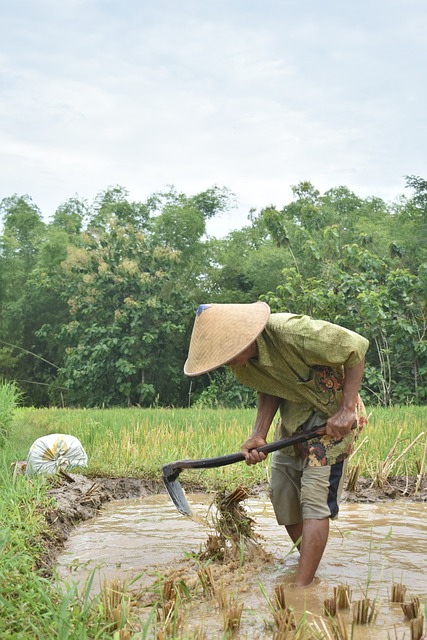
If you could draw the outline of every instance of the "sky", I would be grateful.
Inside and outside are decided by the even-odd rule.
[[[344,184],[361,197],[377,196],[391,202],[405,192],[405,175],[427,176],[427,79],[427,2],[421,0],[119,0],[0,0],[0,198],[28,194],[48,221],[58,206],[74,196],[91,202],[98,193],[116,184],[128,189],[130,200],[143,201],[151,194],[172,186],[189,196],[216,185],[234,192],[236,205],[229,213],[210,222],[209,233],[219,236],[246,224],[249,211],[271,205],[282,207],[292,200],[291,186],[307,179],[321,192]]]

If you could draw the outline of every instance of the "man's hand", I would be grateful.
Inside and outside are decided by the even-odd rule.
[[[266,444],[266,438],[273,419],[279,407],[280,402],[280,398],[265,393],[259,392],[257,402],[257,413],[253,432],[243,445],[241,450],[244,455],[246,460],[246,464],[253,465],[261,462],[266,459],[266,455],[255,450],[256,448]],[[251,448],[254,450],[250,452]]]
[[[332,416],[327,420],[326,427],[326,434],[336,439],[340,439],[350,433],[357,419],[355,408],[351,409],[340,407],[340,409]]]
[[[241,452],[244,454],[247,465],[253,465],[263,461],[266,459],[266,454],[256,451],[256,448],[265,445],[266,441],[263,437],[259,436],[252,436],[248,438],[241,448]]]
[[[349,434],[357,421],[356,406],[358,395],[358,391],[360,387],[364,369],[364,359],[359,364],[352,368],[344,367],[344,379],[342,404],[336,413],[327,420],[326,427],[326,434],[337,439],[341,438]]]

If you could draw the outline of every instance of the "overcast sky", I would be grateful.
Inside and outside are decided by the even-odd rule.
[[[99,191],[118,184],[128,189],[131,200],[141,200],[171,184],[189,196],[214,185],[227,187],[237,195],[238,207],[210,229],[216,236],[245,224],[249,209],[274,204],[279,208],[291,200],[291,185],[308,179],[321,191],[344,184],[361,196],[375,195],[391,201],[405,191],[404,175],[415,174],[427,178],[426,72],[427,64],[427,1],[423,0],[18,0],[0,0],[1,37],[0,46],[0,197],[29,194],[47,221],[59,205],[74,195],[91,201]]]

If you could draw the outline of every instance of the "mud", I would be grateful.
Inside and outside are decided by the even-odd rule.
[[[46,551],[39,561],[39,568],[44,570],[45,575],[49,575],[58,555],[62,550],[71,532],[79,523],[94,517],[103,504],[112,500],[118,500],[144,497],[160,492],[161,488],[158,484],[136,478],[89,478],[83,475],[69,474],[61,471],[58,476],[52,476],[49,480],[51,487],[48,492],[53,501],[53,506],[44,515],[49,526],[49,534],[45,539]]]
[[[51,486],[49,493],[53,500],[52,508],[45,513],[50,532],[46,540],[46,552],[40,560],[39,565],[46,575],[50,574],[56,560],[71,532],[76,525],[95,516],[102,505],[108,501],[145,497],[166,492],[162,483],[135,478],[90,478],[83,475],[63,473],[50,479]],[[395,477],[387,480],[382,487],[375,487],[371,479],[359,478],[355,490],[351,492],[344,490],[341,503],[369,503],[407,501],[427,502],[427,477],[423,478],[417,489],[417,478]],[[254,486],[251,491],[254,497],[266,491],[266,486]],[[190,492],[205,491],[203,487],[184,487]]]
[[[180,515],[167,494],[160,493],[134,499],[112,501],[104,505],[97,515],[73,531],[56,563],[55,574],[64,586],[76,585],[85,594],[88,588],[95,598],[110,585],[120,584],[130,603],[129,629],[138,634],[156,611],[157,628],[153,622],[147,637],[166,638],[166,618],[175,602],[176,622],[183,623],[173,637],[215,639],[224,638],[223,616],[229,605],[242,610],[241,629],[232,637],[248,640],[275,637],[268,600],[279,585],[286,594],[286,605],[291,607],[298,625],[306,614],[311,620],[323,623],[325,596],[332,597],[334,585],[346,584],[351,592],[351,603],[367,597],[378,604],[379,614],[373,625],[357,625],[353,635],[352,608],[343,613],[343,620],[354,640],[386,640],[409,637],[409,623],[405,622],[400,605],[390,604],[389,591],[394,582],[407,585],[407,601],[416,596],[425,604],[427,596],[425,578],[427,567],[422,541],[426,539],[427,503],[414,502],[407,498],[358,504],[348,502],[342,505],[339,519],[332,524],[328,543],[318,575],[312,585],[304,590],[296,589],[294,583],[298,557],[292,550],[290,541],[277,524],[268,496],[264,492],[245,500],[245,508],[255,524],[254,532],[261,535],[263,556],[248,557],[246,550],[237,560],[228,558],[200,561],[200,553],[205,549],[210,528],[208,522],[214,496],[206,493],[186,493],[191,509],[205,522],[204,526]],[[195,626],[204,628],[206,634],[195,635]],[[173,599],[165,593],[172,591],[179,596]],[[321,637],[301,634],[297,637]]]

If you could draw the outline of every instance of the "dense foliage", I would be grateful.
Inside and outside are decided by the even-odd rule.
[[[182,373],[196,306],[202,302],[250,302],[264,298],[274,310],[307,313],[359,331],[370,340],[364,387],[370,401],[383,405],[408,403],[425,404],[427,399],[427,243],[427,181],[413,175],[407,178],[409,195],[389,204],[377,198],[361,198],[342,185],[321,194],[309,181],[293,186],[293,200],[280,210],[273,206],[249,213],[247,225],[221,239],[206,235],[206,221],[227,212],[233,204],[232,193],[216,187],[190,197],[173,190],[152,195],[146,202],[132,202],[121,186],[101,192],[92,204],[73,198],[59,206],[49,223],[29,196],[12,196],[1,201],[2,231],[0,238],[0,377],[18,383],[28,405],[107,406],[187,406],[191,403],[236,406],[253,402],[253,395],[238,385],[223,370],[189,382]]]
[[[9,435],[13,418],[14,412],[19,404],[21,395],[14,381],[8,382],[4,382],[0,379],[0,448],[3,446]]]

